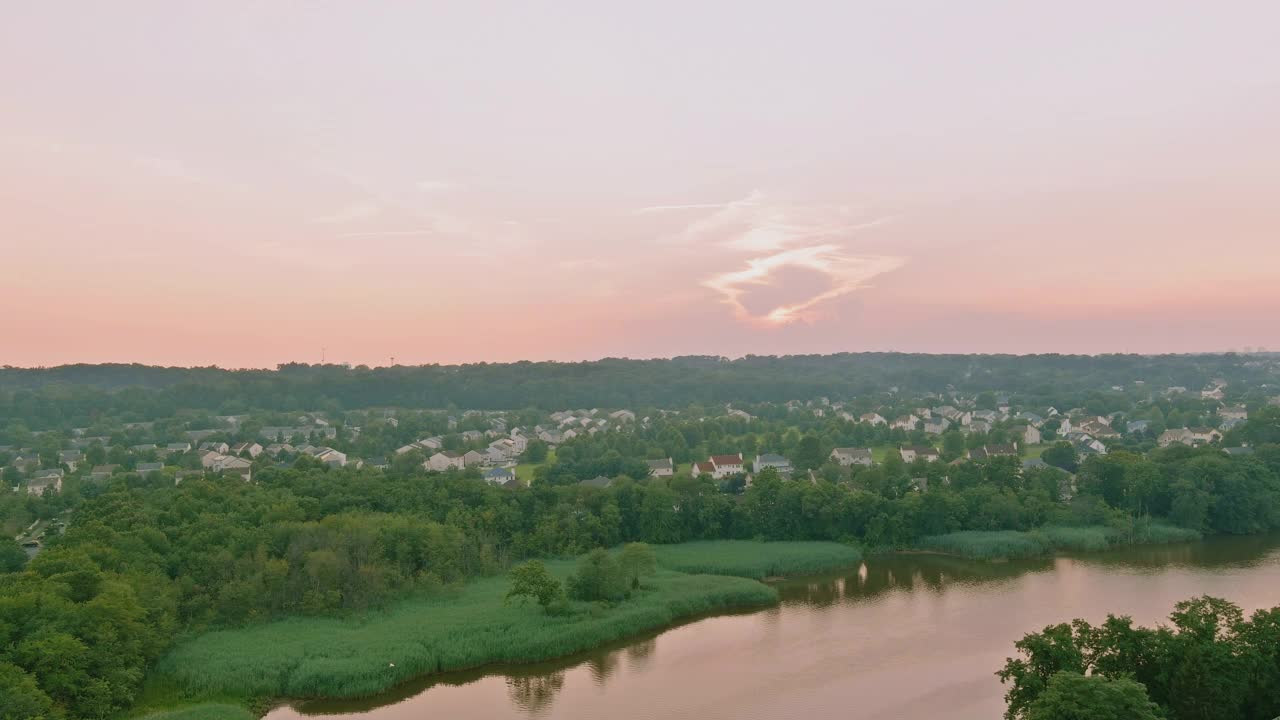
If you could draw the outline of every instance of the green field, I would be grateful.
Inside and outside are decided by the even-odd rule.
[[[661,567],[682,572],[737,576],[758,579],[785,575],[810,574],[857,565],[863,556],[858,548],[834,542],[770,542],[722,540],[654,546]]]
[[[504,604],[507,577],[484,578],[442,595],[408,600],[390,609],[353,618],[291,618],[256,626],[210,632],[180,644],[159,662],[148,683],[142,708],[171,708],[186,703],[208,703],[178,711],[153,712],[146,720],[242,720],[220,704],[232,700],[242,708],[262,699],[289,697],[343,697],[374,693],[415,677],[495,663],[533,662],[568,655],[703,614],[774,604],[777,591],[748,577],[733,577],[723,573],[760,577],[788,572],[810,572],[855,563],[860,556],[856,548],[830,543],[709,542],[656,548],[662,566],[631,599],[611,607],[575,602],[568,616],[551,616],[534,605]],[[546,566],[562,580],[573,571],[573,561],[549,561]],[[714,568],[722,574],[692,574],[668,569],[672,566]]]
[[[1033,459],[1038,458],[1043,454],[1044,450],[1053,446],[1050,444],[1036,444],[1034,445],[1026,445],[1020,446],[1021,454],[1024,459]]]

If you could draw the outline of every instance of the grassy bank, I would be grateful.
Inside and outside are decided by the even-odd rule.
[[[682,572],[737,576],[758,579],[786,575],[810,574],[857,565],[863,556],[857,547],[831,542],[769,542],[724,540],[654,546],[660,567]]]
[[[1106,550],[1118,546],[1140,544],[1160,544],[1198,540],[1202,536],[1194,531],[1163,524],[1152,523],[1139,528],[1132,536],[1116,529],[1100,526],[1076,527],[1044,527],[1029,532],[1009,531],[967,531],[923,538],[918,545],[919,549],[941,552],[978,560],[1011,559],[1045,556],[1059,551],[1093,552]]]
[[[194,705],[175,710],[160,710],[141,716],[140,720],[256,720],[258,716],[243,707],[231,704],[213,703]]]
[[[172,707],[187,702],[232,698],[247,706],[255,698],[356,696],[378,692],[414,677],[496,663],[534,662],[572,654],[701,614],[774,604],[777,591],[752,580],[736,577],[689,574],[662,569],[630,600],[611,608],[576,603],[568,616],[550,616],[537,607],[502,603],[509,584],[505,576],[474,581],[450,596],[406,601],[387,611],[351,619],[294,618],[246,628],[211,632],[179,645],[157,665],[145,703],[151,707]],[[572,561],[548,562],[550,571],[564,579],[573,569]],[[148,720],[206,720],[203,716],[155,715]],[[210,715],[207,720],[225,720],[222,716]]]

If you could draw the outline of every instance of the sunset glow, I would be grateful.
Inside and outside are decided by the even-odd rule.
[[[107,361],[261,367],[283,362],[417,363],[894,350],[934,352],[1187,352],[1280,346],[1280,53],[1274,40],[1280,7],[1272,3],[1168,4],[844,3],[798,8],[752,3],[530,6],[487,3],[154,3],[14,4],[0,29],[0,255],[6,282],[0,292],[0,365]]]

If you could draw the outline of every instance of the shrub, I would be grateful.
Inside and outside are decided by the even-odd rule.
[[[602,548],[591,551],[580,559],[575,574],[568,580],[569,594],[574,600],[615,602],[624,599],[628,593],[626,579],[621,566],[607,550]]]

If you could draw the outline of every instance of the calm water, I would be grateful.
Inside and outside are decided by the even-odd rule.
[[[1225,597],[1249,610],[1280,605],[1280,536],[1207,540],[1199,543],[1034,561],[986,564],[925,555],[897,556],[869,561],[856,571],[779,583],[784,602],[777,607],[752,613],[708,618],[562,661],[442,676],[359,701],[302,703],[269,713],[270,720],[341,716],[366,720],[533,718],[552,720],[647,720],[687,718],[701,720],[786,720],[809,717],[906,720],[948,718],[997,720],[1003,710],[1002,687],[994,675],[1023,633],[1078,616],[1097,622],[1113,611],[1147,624],[1164,619],[1177,601],[1202,593]]]

